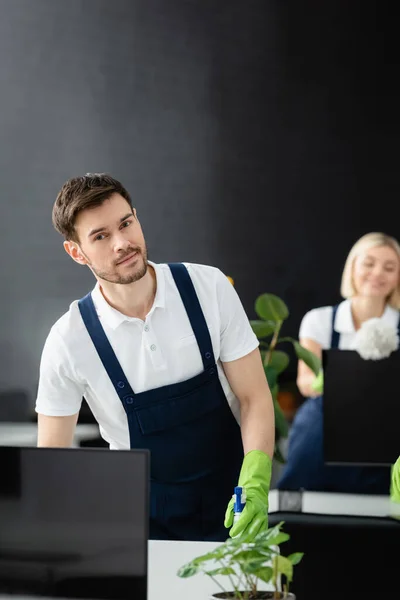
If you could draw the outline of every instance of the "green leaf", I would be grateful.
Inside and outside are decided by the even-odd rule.
[[[278,546],[284,542],[289,541],[290,537],[287,533],[281,532],[280,531],[277,535],[272,537],[268,539],[268,546]]]
[[[205,574],[210,576],[213,577],[217,575],[235,575],[236,573],[233,568],[227,567],[220,567],[222,568],[218,568],[211,571],[205,571]]]
[[[288,581],[291,582],[293,577],[293,566],[291,562],[286,557],[279,555],[274,556],[273,560],[274,566],[273,564],[274,571],[277,570],[281,574],[285,575]]]
[[[255,574],[258,578],[267,583],[269,583],[272,577],[273,573],[273,571],[271,567],[269,567],[265,566],[265,567],[260,568]]]
[[[303,360],[310,369],[318,376],[321,368],[321,362],[320,358],[313,353],[307,349],[300,345],[300,343],[295,340],[292,341],[298,359]]]
[[[261,532],[257,538],[257,544],[259,551],[270,552],[277,552],[272,546],[278,546],[284,542],[289,541],[290,537],[288,533],[274,529]]]
[[[304,555],[304,553],[299,552],[291,554],[287,557],[288,559],[292,564],[292,565],[296,565],[299,564],[302,559]]]
[[[279,404],[275,398],[273,398],[273,402],[275,415],[275,426],[280,436],[286,438],[288,435],[289,428],[288,423],[284,414]]]
[[[254,332],[258,339],[263,338],[269,336],[273,334],[276,328],[277,324],[272,321],[256,320],[250,320],[250,324]]]
[[[239,552],[234,554],[233,557],[234,561],[242,564],[261,560],[265,562],[265,555],[260,553],[259,550],[252,549],[248,550],[242,550]]]
[[[244,538],[244,534],[239,535],[232,538],[228,537],[224,544],[224,545],[228,552],[230,554],[233,550],[238,548],[242,546],[244,541],[243,538]]]
[[[284,523],[282,520],[281,522],[270,528],[269,527],[266,531],[260,532],[261,533],[257,536],[257,540],[264,543],[270,543],[270,540],[274,540],[281,533],[281,529]],[[271,545],[273,545],[273,541]]]
[[[240,566],[243,573],[250,574],[257,574],[258,570],[261,569],[264,564],[271,559],[271,556],[265,556],[261,559],[242,563]]]
[[[185,565],[180,568],[177,573],[178,577],[185,578],[191,577],[199,572],[199,566],[193,563],[193,562]]]
[[[264,367],[265,375],[266,375],[270,390],[272,388],[276,385],[277,381],[277,373],[275,369],[269,365],[265,366]]]
[[[198,564],[208,561],[213,560],[218,560],[221,556],[221,546],[219,546],[215,551],[202,555],[194,559],[193,559],[192,563],[197,565]]]
[[[260,318],[265,321],[270,321],[281,322],[288,318],[289,312],[285,303],[276,295],[266,293],[261,295],[256,299],[255,306],[255,311]]]
[[[269,365],[275,369],[278,374],[281,373],[288,367],[290,359],[289,360],[289,355],[285,352],[277,350],[274,350],[271,355]]]
[[[225,543],[216,547],[213,551],[197,557],[190,562],[197,565],[204,562],[209,561],[216,561],[220,560],[225,557],[226,554],[229,553],[229,549],[226,543]]]

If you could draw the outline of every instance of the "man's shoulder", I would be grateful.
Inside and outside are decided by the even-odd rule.
[[[181,264],[183,264],[191,274],[199,275],[199,276],[203,275],[204,277],[217,276],[222,273],[219,267],[205,264],[182,261]],[[157,267],[167,271],[169,270],[169,263],[157,263],[156,266]]]
[[[56,338],[60,338],[67,344],[80,338],[81,333],[85,331],[83,322],[81,318],[77,299],[71,302],[68,310],[60,317],[55,321],[50,330],[49,336]]]
[[[219,267],[210,265],[183,261],[180,263],[185,266],[196,288],[196,284],[202,287],[215,287],[225,276]],[[168,263],[160,263],[155,266],[156,268],[163,270],[168,277],[170,273],[169,265]]]
[[[200,278],[216,280],[223,275],[222,271],[218,267],[210,265],[195,263],[184,263],[188,271],[191,275],[196,276]]]

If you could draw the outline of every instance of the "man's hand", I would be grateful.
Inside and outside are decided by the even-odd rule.
[[[271,475],[272,462],[269,456],[263,452],[258,450],[253,450],[245,455],[243,462],[238,484],[239,486],[244,488],[246,499],[246,503],[238,521],[233,526],[234,514],[233,510],[234,504],[234,499],[230,500],[226,511],[224,524],[226,528],[231,528],[229,534],[232,538],[244,533],[248,533],[251,526],[258,520],[257,528],[252,526],[252,536],[254,536],[260,531],[268,528],[268,498]]]

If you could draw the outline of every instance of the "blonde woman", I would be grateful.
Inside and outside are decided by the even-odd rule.
[[[394,328],[399,329],[400,289],[400,245],[394,238],[382,233],[368,233],[359,239],[351,249],[346,261],[342,275],[341,294],[344,299],[340,304],[313,309],[305,315],[300,326],[299,339],[302,345],[321,357],[323,349],[336,348],[344,350],[353,350],[356,332],[364,322],[372,318],[378,318]],[[359,493],[389,493],[390,483],[390,469],[382,467],[347,467],[325,466],[323,460],[323,423],[322,400],[314,374],[303,361],[299,361],[297,383],[300,393],[307,398],[297,413],[290,433],[287,462],[276,487],[283,489],[302,489]]]

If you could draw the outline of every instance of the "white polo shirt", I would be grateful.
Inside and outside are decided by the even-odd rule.
[[[134,392],[138,393],[163,386],[184,381],[201,373],[204,369],[197,343],[179,293],[167,264],[156,264],[148,262],[155,270],[157,285],[154,303],[144,321],[124,315],[113,308],[106,302],[97,283],[92,293],[93,301],[102,326],[125,374]],[[52,327],[45,343],[40,364],[40,375],[36,411],[47,416],[65,416],[75,414],[79,411],[83,395],[99,424],[101,435],[110,445],[111,449],[126,449],[130,447],[127,417],[121,402],[104,368],[80,315],[78,301],[74,301],[67,312]],[[222,370],[221,362],[229,362],[243,357],[258,347],[259,343],[252,329],[236,291],[224,274],[216,267],[185,263],[193,283],[209,329],[220,380],[230,406],[235,417],[239,422],[239,405]]]
[[[324,349],[329,349],[331,345],[332,323],[332,318],[333,306],[327,306],[314,309],[305,314],[300,325],[299,338],[308,338],[317,342]],[[335,329],[340,335],[339,344],[339,348],[345,350],[354,350],[356,330],[355,331],[351,310],[351,300],[348,299],[341,302],[338,307],[335,318]],[[388,305],[386,305],[385,311],[381,317],[382,321],[388,325],[397,328],[399,320],[399,311]]]

